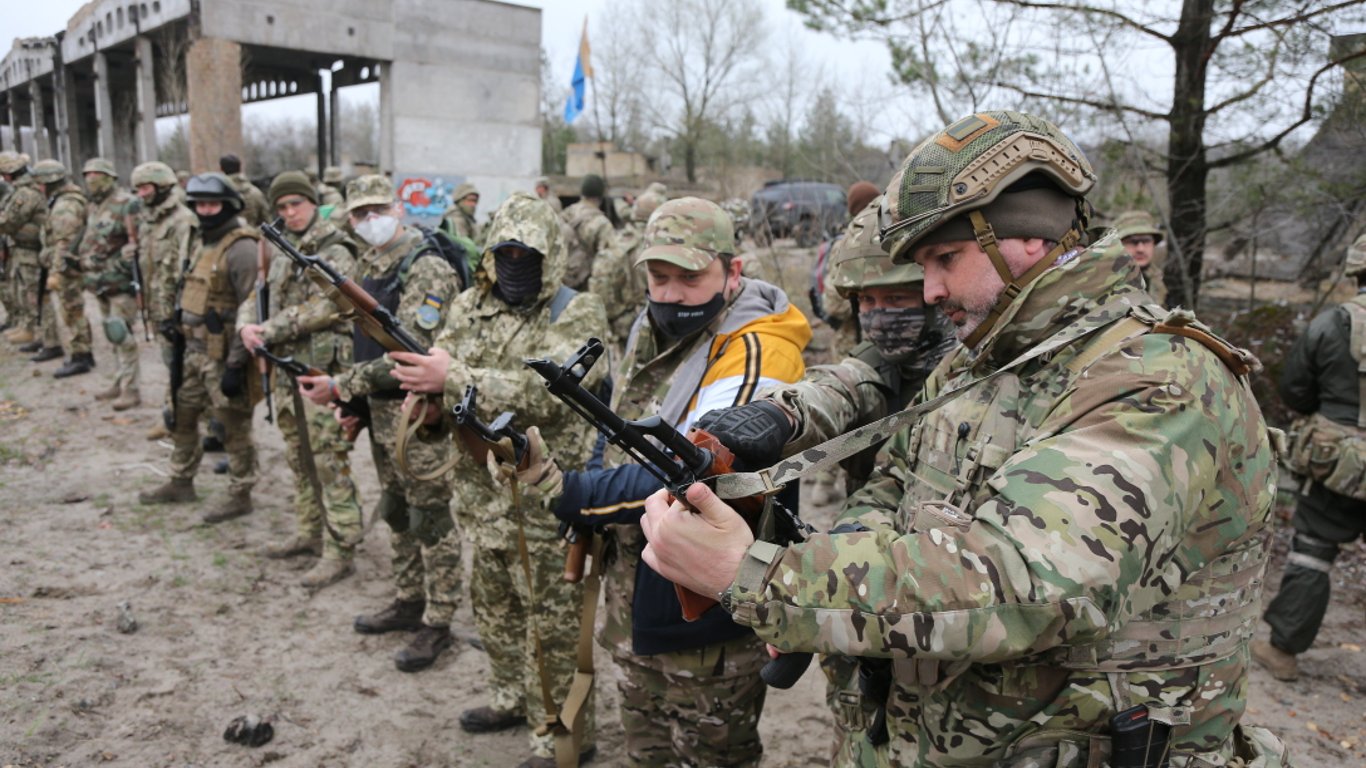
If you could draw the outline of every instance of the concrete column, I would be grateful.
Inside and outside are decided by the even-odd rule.
[[[329,143],[328,119],[326,103],[326,94],[323,87],[323,76],[319,73],[315,73],[316,125],[316,143],[317,171],[320,177],[327,162]]]
[[[395,126],[394,109],[394,62],[386,62],[381,70],[379,103],[380,111],[379,148],[380,154],[379,173],[394,173],[395,152],[394,141]]]
[[[242,82],[240,45],[230,41],[211,38],[201,38],[192,42],[186,56],[188,102],[190,121],[190,155],[192,172],[199,173],[217,169],[217,158],[226,153],[242,154],[241,92]]]
[[[329,150],[326,164],[320,160],[320,164],[331,165],[339,165],[339,87],[334,76],[331,83],[331,88],[329,96],[329,137],[328,146]]]
[[[11,90],[9,93],[7,117],[10,128],[14,146],[13,151],[20,153],[24,153],[24,144],[22,138],[22,130],[18,118],[18,111],[16,108],[17,90]]]
[[[154,56],[152,40],[145,36],[135,37],[136,82],[136,103],[134,113],[135,160],[138,164],[157,160],[156,113],[156,94],[154,74]]]
[[[13,124],[12,120],[8,115],[8,109],[4,113],[0,113],[0,118],[9,121],[0,127],[0,152],[7,151],[10,149],[8,145],[10,142],[5,141],[5,132],[4,128],[12,128]],[[7,102],[12,101],[12,94],[6,94],[7,98]]]
[[[112,84],[110,80],[107,54],[98,50],[94,55],[96,119],[97,123],[96,151],[98,156],[113,161],[115,152],[114,133],[114,120],[111,99]]]
[[[36,79],[29,82],[30,99],[30,122],[33,132],[33,146],[34,150],[33,159],[35,161],[52,157],[46,122],[46,111],[41,86]]]

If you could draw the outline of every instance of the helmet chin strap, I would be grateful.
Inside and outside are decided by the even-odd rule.
[[[969,212],[968,217],[973,229],[975,238],[1005,284],[1005,288],[985,319],[962,342],[969,349],[973,348],[989,333],[1006,309],[1024,289],[1051,267],[1059,256],[1073,248],[1083,237],[1085,216],[1078,203],[1082,223],[1079,227],[1075,220],[1072,228],[1064,234],[1055,246],[1019,277],[1014,276],[998,246],[998,241],[993,229],[979,210]]]

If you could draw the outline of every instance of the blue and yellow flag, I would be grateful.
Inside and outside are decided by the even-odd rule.
[[[571,124],[584,110],[586,91],[586,79],[593,77],[590,56],[590,47],[587,35],[587,18],[585,18],[579,50],[571,82],[571,88],[564,109],[564,119],[566,124]]]

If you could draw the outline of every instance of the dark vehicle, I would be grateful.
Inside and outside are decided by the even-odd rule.
[[[770,181],[752,195],[750,227],[757,244],[765,245],[774,237],[794,237],[799,247],[810,247],[842,228],[848,217],[845,191],[838,185],[818,182],[791,180]]]

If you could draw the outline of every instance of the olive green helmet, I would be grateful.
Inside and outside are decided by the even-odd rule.
[[[1344,264],[1344,276],[1348,277],[1366,274],[1366,234],[1363,234],[1354,241],[1347,251]]]
[[[62,181],[68,176],[67,168],[59,161],[54,159],[45,159],[36,163],[31,170],[32,177],[40,183],[48,184]]]
[[[113,163],[106,159],[97,157],[89,160],[85,163],[82,169],[82,174],[94,172],[101,173],[114,178],[118,177],[117,171]]]
[[[175,172],[168,164],[157,161],[151,161],[136,166],[131,175],[131,183],[135,188],[145,184],[150,184],[160,188],[176,185],[179,181]]]
[[[904,285],[924,281],[924,268],[914,262],[896,264],[882,248],[877,225],[881,201],[879,195],[859,212],[845,229],[844,236],[834,244],[828,269],[828,279],[841,297],[847,298],[866,287]]]
[[[649,260],[665,261],[690,270],[705,270],[716,257],[734,255],[736,250],[733,220],[717,203],[695,197],[685,197],[669,201],[659,206],[650,218],[643,235],[643,247],[634,260],[633,266],[638,266]]]
[[[27,166],[27,158],[19,153],[11,151],[0,152],[0,173],[7,174],[16,174]]]

